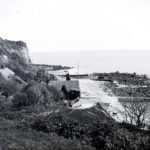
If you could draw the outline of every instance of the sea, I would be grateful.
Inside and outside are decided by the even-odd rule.
[[[30,55],[32,62],[38,64],[60,65],[65,66],[73,67],[74,68],[69,71],[72,73],[87,74],[96,73],[101,73],[105,72],[109,73],[110,72],[114,72],[118,71],[122,73],[130,73],[145,74],[149,76],[150,76],[150,51],[146,50],[100,50],[98,51],[53,51],[47,52],[31,52]]]

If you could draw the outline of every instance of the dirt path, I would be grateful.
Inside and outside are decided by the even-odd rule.
[[[105,108],[115,120],[120,121],[123,119],[121,114],[119,113],[122,109],[122,108],[119,102],[118,103],[118,98],[114,96],[110,96],[109,93],[108,93],[103,90],[104,82],[96,81],[88,79],[80,79],[80,81],[81,97],[79,101],[73,105],[73,108],[78,109],[84,109],[89,108],[93,106],[98,102],[102,104],[102,105],[107,104],[108,107],[105,107]]]

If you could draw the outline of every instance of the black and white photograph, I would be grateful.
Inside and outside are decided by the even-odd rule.
[[[150,150],[150,0],[0,0],[0,150]]]

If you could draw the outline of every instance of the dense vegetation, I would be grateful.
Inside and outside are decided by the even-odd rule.
[[[18,150],[23,149],[37,149],[41,150],[48,149],[73,149],[71,150],[79,149],[92,150],[96,149],[101,150],[121,150],[119,149],[126,150],[148,150],[150,147],[149,143],[150,141],[150,135],[149,131],[143,131],[136,127],[125,123],[120,124],[115,122],[100,105],[89,109],[83,110],[73,110],[64,105],[64,103],[58,99],[57,103],[53,96],[56,91],[48,88],[46,84],[36,82],[36,81],[21,87],[15,88],[14,97],[11,101],[7,98],[5,101],[1,101],[0,110],[0,136],[1,134],[0,142],[0,146],[4,149],[14,149]],[[4,88],[7,85],[3,84]],[[7,88],[5,88],[5,89],[7,93]],[[13,86],[10,87],[13,89]]]
[[[115,72],[111,73],[96,73],[93,75],[98,76],[98,80],[111,81],[111,82],[116,81],[120,84],[129,85],[133,85],[138,86],[145,85],[149,80],[146,75],[139,75],[135,73],[131,74],[133,73],[124,73]]]
[[[56,116],[55,116],[50,115],[43,118],[39,118],[32,124],[32,128],[38,130],[50,133],[56,133],[60,136],[62,136],[68,139],[75,139],[79,140],[82,144],[89,144],[96,148],[97,149],[106,149],[110,150],[114,149],[115,150],[119,149],[126,150],[138,150],[143,149],[147,150],[150,148],[148,143],[150,139],[149,137],[149,133],[147,132],[136,129],[136,127],[124,123],[120,124],[116,123],[115,122],[110,120],[104,121],[91,122],[90,124],[85,124],[76,120],[72,118],[67,118],[62,115]]]
[[[138,86],[134,87],[129,85],[124,87],[119,87],[113,83],[109,82],[106,82],[105,84],[106,88],[111,89],[112,93],[117,96],[120,97],[150,97],[150,89],[149,84],[145,84],[145,86]]]
[[[147,131],[143,131],[133,126],[123,123],[119,124],[114,121],[110,119],[104,119],[106,120],[100,118],[96,120],[89,120],[89,123],[84,123],[84,121],[77,120],[73,115],[69,116],[68,114],[71,110],[65,107],[60,108],[61,104],[58,105],[46,107],[42,105],[35,104],[29,105],[20,109],[8,105],[0,105],[0,142],[0,146],[4,149],[14,149],[18,150],[23,149],[36,149],[41,150],[50,149],[55,150],[59,149],[66,150],[64,149],[74,150],[78,150],[83,149],[88,150],[92,150],[96,149],[101,150],[107,149],[108,150],[121,150],[119,149],[126,150],[149,150],[150,146],[149,144],[150,140],[150,133]],[[78,111],[76,113],[79,118],[82,114],[82,112]],[[57,112],[58,109],[61,109],[61,111]],[[88,113],[88,117],[90,117],[90,113]]]
[[[15,67],[14,71],[18,77],[24,81],[22,84],[15,80],[6,80],[0,76],[0,147],[4,150],[24,150],[28,149],[47,150],[51,149],[58,150],[81,150],[79,149],[88,150],[128,150],[150,150],[150,134],[149,130],[145,131],[141,130],[139,127],[129,124],[115,122],[100,104],[91,108],[82,110],[76,109],[77,110],[71,109],[61,100],[61,95],[55,88],[49,87],[47,83],[53,80],[57,80],[57,77],[48,74],[44,68],[33,67],[28,69],[28,71],[24,71],[23,69]],[[106,86],[113,90],[113,89],[117,89],[113,81],[116,81],[121,84],[130,85],[136,85],[143,86],[149,81],[147,77],[134,74],[127,74],[111,73],[109,74],[98,74],[98,76],[102,76],[97,80],[104,80],[108,81]],[[120,90],[118,93],[122,95],[132,95],[132,91],[125,89],[127,92],[123,91],[121,94]],[[144,89],[140,89],[145,95],[149,95],[149,90],[142,88]],[[133,93],[135,97],[135,93],[140,94],[139,91]],[[55,69],[61,69],[61,67],[55,67]],[[44,67],[50,67],[49,65]]]
[[[113,94],[119,97],[150,97],[150,79],[145,75],[139,75],[135,73],[132,74],[128,73],[123,73],[115,72],[113,73],[102,73],[94,74],[94,76],[97,76],[97,80],[102,81],[106,81],[105,84],[105,90],[110,89]]]

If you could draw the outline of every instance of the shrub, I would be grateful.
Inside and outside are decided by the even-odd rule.
[[[91,145],[97,149],[98,150],[121,150],[119,149],[126,150],[140,150],[144,148],[146,150],[150,147],[149,140],[150,142],[149,134],[148,136],[145,132],[134,130],[134,132],[133,133],[127,130],[125,126],[120,124],[119,126],[117,123],[111,121],[99,122],[94,122],[89,124],[85,124],[77,121],[72,118],[64,117],[63,114],[54,113],[47,116],[39,116],[32,122],[31,127],[32,129],[45,132],[52,133],[56,133],[59,135],[71,140],[76,139],[74,140],[80,141],[81,144],[86,145]]]
[[[6,97],[6,98],[12,95],[17,91],[21,89],[21,85],[19,85],[19,84],[15,82],[10,80],[11,81],[8,81],[3,79],[1,80],[0,81],[0,91],[4,92],[3,93]]]
[[[52,86],[49,86],[47,87],[49,92],[51,92],[52,96],[55,101],[58,101],[62,99],[61,92],[56,89],[56,88]]]
[[[28,98],[26,93],[24,93],[18,92],[14,97],[14,99],[12,101],[13,106],[19,108],[17,107],[26,106],[28,105]]]
[[[52,95],[47,89],[45,85],[39,83],[33,82],[35,83],[31,83],[26,86],[18,93],[14,96],[14,100],[11,102],[13,102],[13,106],[17,107],[31,105],[41,104],[46,106],[50,104],[53,100],[53,96]]]

